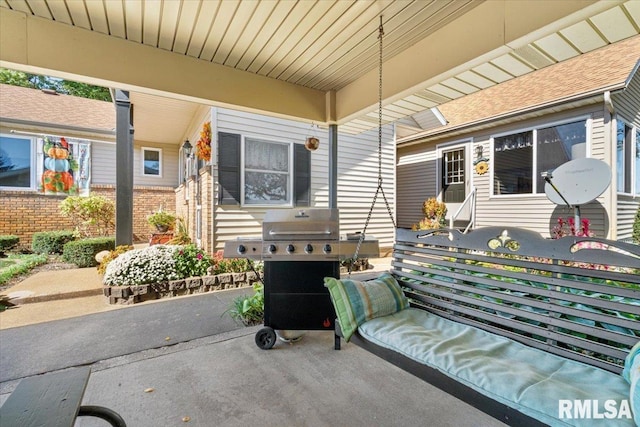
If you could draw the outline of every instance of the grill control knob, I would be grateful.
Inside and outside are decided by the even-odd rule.
[[[332,252],[332,248],[330,244],[325,244],[323,248],[324,253],[328,254]]]
[[[304,249],[306,253],[311,254],[313,251],[313,246],[311,244],[307,244]]]
[[[274,253],[276,252],[277,248],[275,244],[270,244],[268,247],[268,252],[273,254]]]
[[[240,255],[245,254],[247,249],[246,248],[244,245],[239,245],[237,249],[237,251]]]
[[[286,251],[289,253],[294,253],[295,251],[295,246],[291,244],[290,244],[286,247]]]

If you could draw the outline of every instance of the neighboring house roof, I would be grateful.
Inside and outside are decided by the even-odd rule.
[[[67,95],[47,92],[41,90],[8,85],[0,83],[0,121],[66,128],[88,131],[114,132],[116,122],[114,103]]]
[[[423,133],[418,136],[401,140],[400,144],[420,141],[459,128],[473,125],[513,115],[530,110],[573,100],[579,97],[600,95],[606,91],[624,88],[640,57],[640,35],[630,38],[539,70],[443,104],[438,107],[448,123],[444,126]]]

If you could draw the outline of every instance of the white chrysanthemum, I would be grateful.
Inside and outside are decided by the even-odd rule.
[[[175,261],[174,254],[179,247],[170,245],[156,245],[145,248],[132,250],[119,256],[108,264],[103,280],[104,285],[119,286],[126,286],[165,282],[177,279],[178,275],[175,268]]]

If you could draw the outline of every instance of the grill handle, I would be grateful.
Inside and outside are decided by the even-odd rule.
[[[293,231],[281,232],[269,230],[269,235],[271,236],[288,235],[332,235],[331,231]]]

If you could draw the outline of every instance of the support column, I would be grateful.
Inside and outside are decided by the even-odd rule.
[[[116,89],[115,94],[116,118],[116,242],[116,246],[123,245],[131,245],[133,238],[133,158],[134,154],[133,145],[133,107],[130,102],[129,92]]]
[[[337,208],[338,178],[338,129],[337,124],[331,124],[329,127],[329,158],[328,162],[329,172],[329,209]]]

